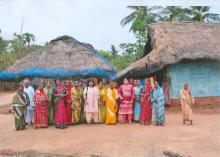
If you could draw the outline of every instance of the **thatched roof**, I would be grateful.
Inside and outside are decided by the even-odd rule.
[[[133,63],[128,67],[122,71],[117,74],[117,78],[128,77],[136,76],[136,77],[150,74],[163,68],[168,65],[177,63],[183,60],[198,60],[203,59],[216,60],[220,60],[220,24],[216,24],[195,22],[166,22],[162,23],[151,24],[149,27],[149,34],[151,42],[150,45],[152,49],[150,53],[143,58]]]
[[[52,40],[48,43],[41,49],[36,52],[34,52],[19,60],[15,62],[12,66],[7,69],[7,72],[3,73],[4,75],[0,74],[0,79],[8,73],[8,79],[16,77],[20,78],[25,77],[41,77],[60,78],[80,76],[83,77],[88,77],[93,76],[101,78],[104,77],[114,77],[115,71],[111,65],[107,61],[103,56],[97,53],[92,45],[86,43],[82,43],[73,38],[69,36],[62,36]]]

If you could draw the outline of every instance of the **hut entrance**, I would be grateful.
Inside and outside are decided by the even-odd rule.
[[[165,75],[166,77],[166,69],[162,69],[160,70],[155,72],[151,74],[146,76],[146,78],[150,78],[153,77],[155,81],[157,81],[162,88],[163,79]]]

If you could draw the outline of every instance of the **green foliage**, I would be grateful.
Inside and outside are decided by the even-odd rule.
[[[124,69],[128,66],[129,66],[130,62],[131,64],[133,59],[134,60],[131,55],[120,55],[116,56],[110,60],[110,62],[114,67],[116,70],[116,71],[120,71]]]
[[[220,19],[219,14],[211,13],[209,12],[210,8],[209,6],[195,6],[187,8],[183,8],[178,6],[170,6],[164,7],[156,6],[158,7],[137,6],[129,6],[127,7],[133,11],[134,12],[132,12],[121,20],[121,25],[124,26],[129,24],[131,25],[130,30],[135,36],[136,40],[134,43],[122,43],[119,45],[121,52],[122,50],[122,55],[111,58],[110,61],[116,68],[117,70],[121,70],[125,68],[130,64],[141,58],[145,55],[144,51],[144,47],[146,43],[148,40],[148,34],[147,30],[149,24],[154,23],[160,21],[193,21],[216,22],[220,22]]]
[[[16,61],[16,54],[14,53],[6,52],[4,53],[0,53],[0,71],[2,71],[9,67],[11,65]]]
[[[106,58],[108,59],[110,56],[110,55],[107,51],[101,50],[96,50]]]
[[[144,47],[147,41],[147,32],[145,31],[136,31],[135,33],[136,41],[133,43],[123,43],[118,46],[121,48],[124,55],[129,55],[134,57],[131,58],[135,59],[131,61],[135,61],[143,57],[144,55]]]
[[[110,52],[113,57],[117,56],[119,52],[114,45],[111,45],[111,52]]]
[[[210,11],[210,7],[208,6],[194,6],[190,7],[188,10],[187,8],[187,13],[191,18],[193,21],[197,21],[212,22],[220,22],[220,18],[219,14],[213,13],[208,12]]]
[[[25,33],[20,35],[15,33],[14,34],[14,38],[10,40],[7,40],[3,39],[0,35],[0,71],[3,71],[13,64],[15,61],[23,57],[32,52],[37,50],[43,46],[37,45],[31,43],[35,41],[35,37],[33,34],[29,33]]]
[[[133,12],[121,20],[121,25],[124,26],[130,24],[131,24],[130,31],[136,32],[137,30],[140,31],[145,31],[147,24],[151,23],[156,22],[157,16],[158,15],[153,12],[161,7],[156,7],[138,6],[128,6],[129,9],[133,10]]]
[[[168,6],[164,8],[162,8],[162,9],[159,13],[158,11],[159,17],[159,19],[157,20],[162,21],[191,21],[191,17],[189,16],[188,15],[187,9],[185,8],[184,8],[177,6]]]

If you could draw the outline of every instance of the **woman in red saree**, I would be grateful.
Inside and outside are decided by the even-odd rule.
[[[133,110],[132,108],[133,106],[132,107],[134,96],[134,90],[133,86],[129,84],[129,82],[127,78],[124,79],[124,83],[119,89],[119,93],[120,101],[121,101],[119,109],[119,113],[121,116],[121,122],[124,123],[125,123],[128,118],[128,122],[131,123]]]
[[[71,102],[71,84],[69,80],[68,79],[65,83],[65,87],[67,91],[67,95],[64,97],[65,101],[66,112],[67,116],[67,125],[70,125],[72,122],[72,117]]]
[[[55,87],[53,92],[55,99],[54,98],[55,112],[55,121],[54,119],[55,127],[58,128],[62,128],[62,129],[67,127],[67,116],[66,109],[64,101],[64,97],[66,96],[67,92],[65,86],[61,83],[59,79],[57,79],[56,82],[56,87]]]
[[[34,114],[34,125],[36,128],[39,127],[47,127],[48,125],[48,115],[49,115],[48,113],[47,98],[46,94],[43,89],[44,87],[44,86],[41,82],[38,87],[38,90],[35,91],[34,98],[35,107]]]
[[[152,115],[151,100],[151,90],[152,90],[150,82],[148,79],[145,79],[145,90],[146,91],[142,92],[141,97],[141,107],[140,122],[141,125],[145,125],[143,124],[147,125],[151,124]]]

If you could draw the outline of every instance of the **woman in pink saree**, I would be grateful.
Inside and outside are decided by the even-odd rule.
[[[71,82],[68,80],[65,81],[65,86],[67,93],[68,94],[64,97],[66,110],[67,118],[67,123],[68,125],[72,124],[72,116],[71,101]]]
[[[68,94],[67,93],[65,86],[61,83],[59,79],[57,79],[56,82],[56,86],[53,91],[54,97],[55,97],[54,101],[55,109],[55,121],[54,119],[55,127],[58,128],[66,128],[67,126],[67,116],[66,109],[64,101],[64,97]]]
[[[129,123],[131,123],[133,110],[133,106],[132,106],[134,98],[134,88],[133,86],[129,84],[129,82],[127,78],[124,79],[124,84],[120,86],[119,91],[119,96],[121,101],[119,109],[119,113],[121,116],[121,122],[124,123],[125,123],[127,119]]]

